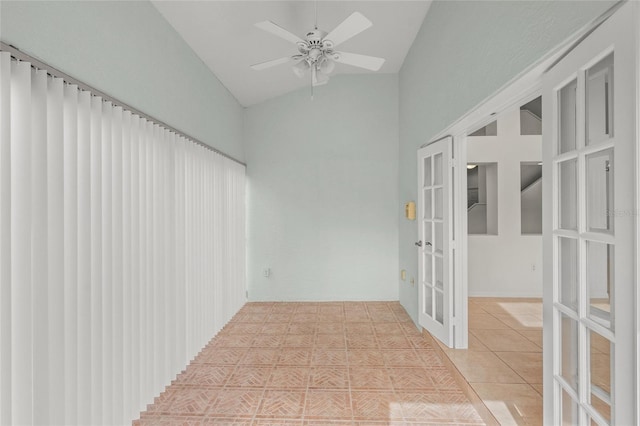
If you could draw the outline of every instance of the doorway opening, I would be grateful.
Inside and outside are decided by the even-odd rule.
[[[543,424],[542,295],[543,291],[542,262],[542,98],[537,92],[532,99],[527,99],[509,107],[497,114],[491,124],[496,132],[481,132],[472,129],[466,136],[467,232],[468,330],[469,345],[467,349],[447,349],[446,354],[499,424]]]

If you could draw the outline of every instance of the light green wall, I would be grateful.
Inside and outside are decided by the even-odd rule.
[[[398,269],[407,269],[409,276],[417,277],[416,223],[404,220],[402,203],[416,199],[416,151],[418,147],[526,68],[554,46],[607,9],[612,1],[437,1],[433,3],[398,76],[339,76],[317,91],[316,100],[309,103],[308,90],[300,90],[245,110],[240,105],[148,1],[84,1],[4,1],[0,1],[0,39],[103,91],[241,160],[245,159],[243,139],[248,147],[246,158],[250,182],[248,277],[253,299],[393,299],[398,297],[415,320],[417,313],[417,288],[398,280]],[[261,277],[263,267],[272,267],[272,278]]]
[[[398,300],[397,274],[398,132],[397,75],[342,75],[333,77],[327,85],[316,89],[315,99],[311,102],[309,87],[246,109],[245,124],[248,185],[248,283],[250,300]],[[263,276],[263,268],[271,268],[272,274],[268,279]]]
[[[573,33],[609,8],[614,2],[603,1],[434,1],[401,69],[399,77],[400,97],[400,154],[399,195],[401,203],[417,199],[417,177],[416,152],[419,147],[490,95]],[[401,212],[399,219],[399,256],[400,268],[407,269],[409,276],[417,277],[417,255],[414,244],[417,238],[417,223],[405,220]],[[417,287],[411,287],[408,283],[398,280],[400,301],[412,317],[417,320],[418,302]]]
[[[9,1],[1,0],[0,5],[0,39],[131,106],[241,160],[245,158],[242,144],[243,108],[161,15],[149,1]]]

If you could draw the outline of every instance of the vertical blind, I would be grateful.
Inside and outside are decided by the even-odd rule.
[[[245,167],[127,110],[31,66],[29,62],[13,60],[9,52],[0,52],[0,423],[4,425],[37,424],[129,424],[245,303]]]

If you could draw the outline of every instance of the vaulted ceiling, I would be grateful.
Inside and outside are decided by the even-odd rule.
[[[249,67],[252,64],[295,54],[297,50],[295,45],[259,29],[254,24],[268,19],[302,38],[314,25],[316,3],[312,1],[177,1],[154,0],[153,4],[243,106],[250,106],[305,86],[309,86],[310,82],[296,77],[291,70],[291,64],[285,64],[257,72]],[[385,58],[385,63],[378,73],[398,73],[430,6],[431,1],[318,1],[318,28],[329,32],[353,12],[358,11],[374,23],[372,27],[342,44],[339,50]],[[369,71],[338,63],[332,75],[362,73],[372,73]]]

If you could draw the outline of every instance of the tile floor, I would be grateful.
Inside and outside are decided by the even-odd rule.
[[[423,338],[398,302],[346,302],[342,303],[248,303],[157,399],[134,425],[202,424],[303,425],[351,424],[374,425],[397,424],[478,425],[484,423],[429,342]]]
[[[542,299],[512,298],[469,298],[469,350],[454,350],[438,345],[443,352],[468,383],[471,388],[483,402],[500,425],[542,425]]]

